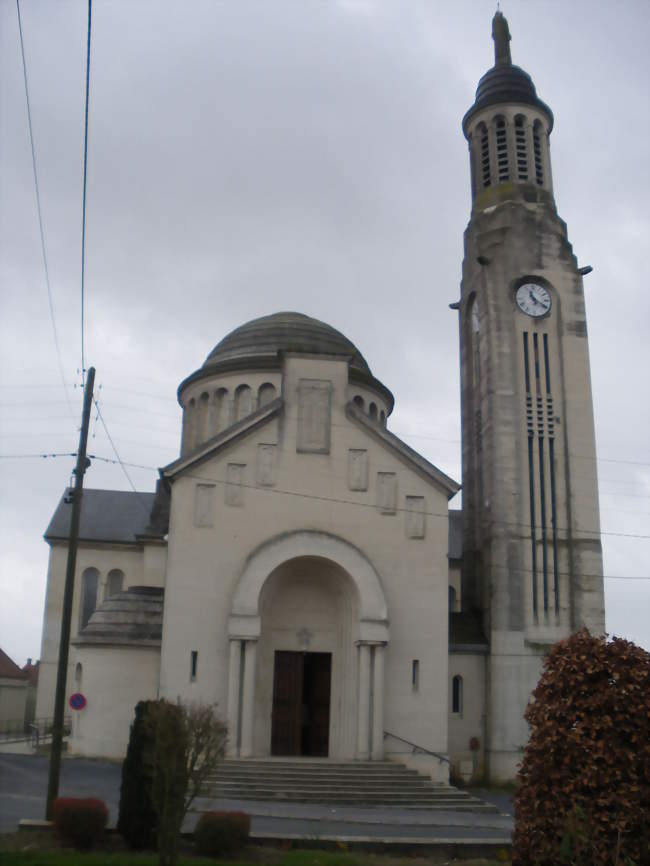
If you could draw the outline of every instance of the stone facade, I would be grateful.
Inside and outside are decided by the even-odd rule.
[[[543,655],[550,645],[584,625],[596,632],[604,632],[604,607],[594,429],[582,276],[554,204],[548,141],[553,122],[551,111],[537,97],[530,78],[503,60],[481,80],[476,102],[463,121],[473,168],[473,209],[466,233],[460,305],[464,520],[463,604],[480,615],[490,644],[487,675],[487,762],[492,779],[511,779],[528,736],[523,711],[540,672]]]

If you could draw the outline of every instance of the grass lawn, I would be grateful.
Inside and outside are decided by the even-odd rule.
[[[254,866],[430,866],[457,863],[467,866],[503,866],[504,859],[476,859],[457,861],[443,855],[422,857],[395,856],[380,854],[299,849],[287,851],[272,847],[250,846],[244,855],[227,859],[208,859],[196,857],[187,852],[179,861],[179,866]],[[85,852],[61,849],[55,839],[49,834],[20,832],[13,834],[0,835],[0,866],[158,866],[158,856],[153,853],[138,853],[121,850],[108,850]]]

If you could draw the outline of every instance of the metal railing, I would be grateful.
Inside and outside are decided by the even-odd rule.
[[[406,739],[388,731],[383,731],[384,739],[388,737],[393,738],[411,747],[413,755],[418,753],[427,754],[436,757],[440,763],[445,763],[450,764],[450,759],[447,757],[436,752],[416,744]]]
[[[28,722],[23,719],[6,720],[0,723],[0,742],[7,742],[30,741],[32,745],[36,746],[51,739],[53,726],[53,718],[42,718]],[[64,736],[71,734],[71,717],[64,717]]]

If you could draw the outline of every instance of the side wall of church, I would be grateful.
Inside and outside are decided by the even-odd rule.
[[[482,778],[484,769],[484,757],[486,726],[485,704],[486,692],[486,655],[463,653],[451,653],[449,659],[449,750],[452,774],[466,782]]]
[[[82,591],[83,575],[87,569],[96,569],[98,573],[97,605],[103,600],[107,591],[109,571],[118,570],[124,574],[123,588],[142,585],[155,586],[164,586],[165,548],[158,546],[119,546],[81,544],[78,549],[74,585],[71,625],[71,639],[77,637],[81,624]],[[63,544],[52,544],[50,550],[37,696],[36,719],[49,718],[53,716],[67,560],[68,547]],[[76,691],[74,675],[77,659],[75,646],[70,646],[68,667],[65,712],[69,712],[67,702],[69,695]]]
[[[157,699],[160,663],[160,649],[154,648],[126,646],[79,646],[75,652],[75,663],[71,691],[79,691],[87,695],[88,703],[82,711],[72,712],[72,735],[69,746],[70,753],[75,755],[119,759],[124,757],[128,741],[130,726],[134,717],[134,709],[139,700]]]

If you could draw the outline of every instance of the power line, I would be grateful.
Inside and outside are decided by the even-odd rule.
[[[146,465],[128,462],[119,461],[115,459],[108,458],[100,455],[88,455],[91,459],[101,461],[110,464],[119,465],[120,463],[124,466],[141,469],[149,471],[157,471],[156,468]]]
[[[0,459],[22,459],[45,458],[74,457],[76,457],[76,452],[63,452],[59,453],[38,453],[24,454],[26,453],[18,454],[0,454]]]
[[[261,487],[257,485],[240,482],[230,482],[226,480],[188,473],[184,473],[185,477],[210,483],[261,491],[266,493],[297,497],[298,498],[373,509],[377,507],[375,503],[344,499],[337,497],[330,497],[273,487]],[[584,529],[574,535],[585,534],[591,536],[608,536],[643,539],[650,539],[650,535],[633,533],[622,533],[613,531]],[[516,526],[528,529],[530,524],[521,522],[492,520],[491,525],[497,525]],[[448,519],[448,512],[440,513],[429,511],[413,511],[417,514],[442,519]],[[395,506],[394,513],[411,513],[412,509]],[[541,529],[541,526],[536,525],[535,529]],[[564,531],[561,526],[559,531]]]
[[[69,398],[64,373],[63,365],[56,324],[44,235],[41,203],[35,152],[28,82],[20,6],[20,0],[16,0],[22,62],[24,79],[28,124],[36,200],[41,246],[48,300],[49,311],[58,363],[59,371],[70,416],[74,422],[75,418]]]
[[[88,1],[88,23],[87,46],[86,77],[85,117],[84,128],[84,156],[83,179],[82,210],[82,239],[81,262],[81,364],[82,386],[85,380],[85,349],[84,345],[85,313],[85,254],[87,179],[88,132],[90,74],[91,34],[92,0]]]
[[[134,493],[138,494],[138,501],[147,513],[149,515],[150,509],[141,501],[140,493],[136,488],[127,470],[125,465],[121,459],[114,442],[109,432],[102,414],[98,401],[95,399],[93,401],[97,411],[97,417],[101,422],[107,437],[113,449],[116,459],[122,470]]]

